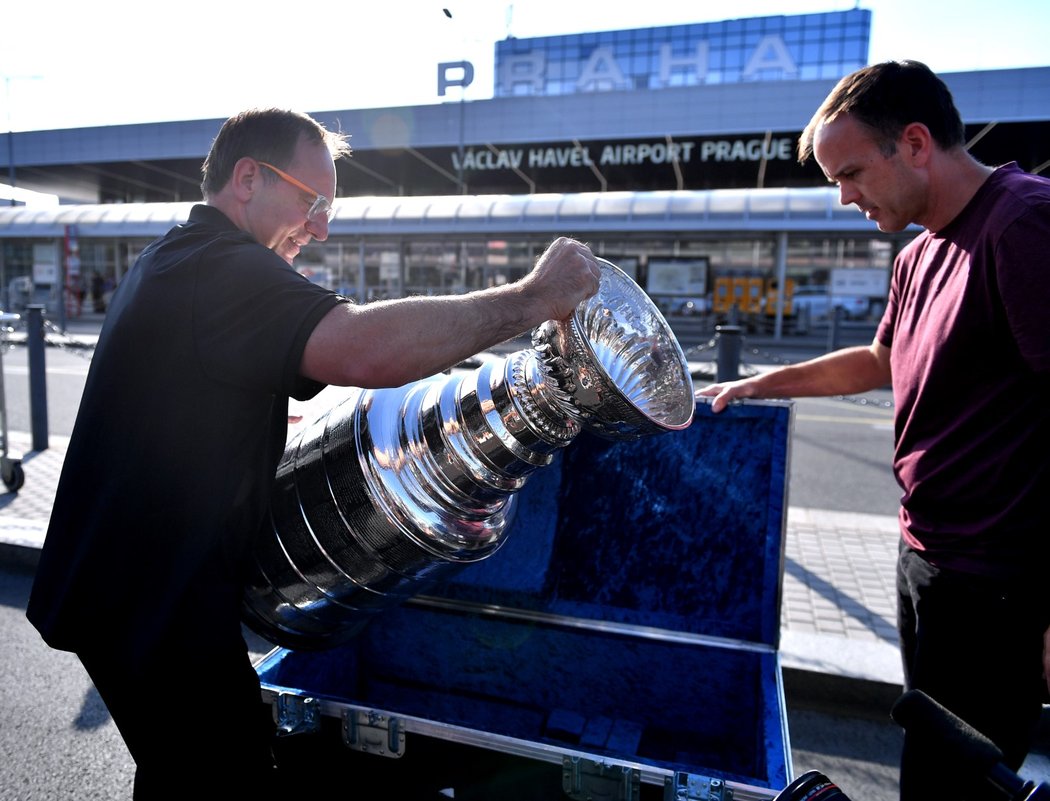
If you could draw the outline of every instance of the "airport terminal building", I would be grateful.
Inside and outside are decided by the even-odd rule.
[[[750,18],[698,24],[508,40],[495,43],[495,76],[491,100],[465,101],[462,88],[473,80],[473,65],[465,61],[436,64],[434,105],[311,112],[327,126],[350,132],[354,155],[338,164],[337,212],[327,241],[306,247],[296,267],[311,278],[357,298],[463,291],[514,280],[527,271],[542,248],[557,234],[578,237],[628,271],[672,313],[685,298],[698,301],[693,308],[721,312],[734,305],[744,313],[768,318],[778,335],[792,308],[770,288],[816,286],[871,299],[870,315],[878,314],[893,256],[916,232],[883,235],[855,209],[843,207],[816,165],[796,163],[796,140],[813,112],[840,77],[867,63],[872,11],[855,10]],[[70,308],[71,287],[117,283],[146,243],[185,218],[190,204],[200,200],[200,166],[222,119],[0,134],[0,160],[6,156],[8,185],[60,198],[56,206],[0,206],[0,307],[15,308],[27,295]],[[1016,161],[1029,172],[1050,172],[1050,67],[944,74],[962,114],[971,151],[986,164]]]

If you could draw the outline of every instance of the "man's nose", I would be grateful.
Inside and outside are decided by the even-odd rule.
[[[857,203],[861,196],[854,186],[848,182],[843,182],[839,184],[840,198],[840,203],[845,206]]]
[[[323,242],[328,238],[329,228],[329,222],[326,216],[320,215],[316,218],[309,218],[305,227],[308,233],[312,236],[314,240]]]

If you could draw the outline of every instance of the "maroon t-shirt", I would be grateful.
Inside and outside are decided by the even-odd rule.
[[[996,170],[956,219],[940,232],[923,232],[902,251],[895,262],[887,309],[876,334],[879,342],[890,348],[895,406],[895,473],[903,491],[900,519],[903,539],[935,565],[988,575],[1015,576],[1046,569],[1050,524],[1050,180],[1030,176],[1011,163]]]

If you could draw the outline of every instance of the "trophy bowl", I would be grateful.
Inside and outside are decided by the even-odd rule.
[[[668,323],[648,296],[623,271],[607,260],[598,259],[601,271],[599,291],[578,306],[568,320],[548,321],[534,331],[532,340],[580,418],[581,426],[595,434],[615,439],[636,439],[663,431],[682,430],[690,425],[695,408],[692,381],[686,358]]]

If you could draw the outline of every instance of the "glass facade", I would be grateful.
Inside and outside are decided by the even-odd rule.
[[[56,306],[60,287],[43,274],[60,270],[61,251],[62,243],[56,240],[11,240],[0,240],[0,309],[21,311],[27,303],[42,303],[49,307]],[[95,275],[99,275],[104,293],[111,291],[137,253],[127,254],[127,245],[118,239],[82,240],[79,251],[79,275],[70,279],[70,287],[82,289],[84,298],[90,300],[90,289]]]
[[[305,249],[296,265],[301,272],[348,297],[367,300],[463,292],[505,284],[523,278],[551,238],[516,234],[496,239],[470,239],[425,237],[332,239],[325,243],[313,243]],[[595,253],[621,266],[654,296],[659,305],[673,312],[680,297],[661,294],[652,284],[649,265],[666,261],[706,265],[706,275],[700,276],[698,293],[711,302],[719,281],[746,279],[759,286],[764,299],[776,282],[780,242],[776,233],[707,234],[612,234],[586,239]],[[828,285],[837,272],[877,270],[887,277],[896,251],[911,237],[911,233],[892,238],[873,230],[871,235],[811,234],[788,234],[783,241],[786,279],[795,287]],[[881,290],[870,293],[872,323],[876,319],[885,295]],[[762,306],[763,317],[772,316],[772,309]]]
[[[624,232],[583,237],[595,253],[617,264],[646,289],[679,334],[695,344],[697,336],[706,337],[726,319],[749,326],[747,330],[773,332],[782,324],[784,334],[807,333],[789,306],[777,317],[776,298],[780,266],[792,296],[802,286],[821,293],[837,281],[876,272],[882,277],[873,284],[868,275],[860,294],[867,312],[849,318],[857,324],[874,326],[884,308],[886,283],[894,255],[912,235],[782,232]],[[335,236],[304,248],[295,267],[310,280],[360,302],[420,295],[456,294],[506,284],[524,277],[552,238],[549,234],[508,232],[491,236],[417,235]],[[28,303],[43,303],[52,317],[57,317],[63,296],[60,285],[35,284],[33,250],[45,244],[57,250],[59,243],[11,239],[0,242],[1,308],[21,313]],[[149,240],[144,238],[101,239],[82,243],[83,278],[98,272],[105,290],[100,310],[87,290],[76,310],[66,302],[67,320],[84,312],[104,310],[109,295]],[[736,298],[742,317],[725,305],[727,296]]]
[[[750,81],[835,79],[867,64],[871,22],[870,10],[854,9],[846,11],[787,16],[769,16],[696,24],[521,39],[511,38],[496,43],[494,96],[557,95],[594,91],[659,89],[669,87]]]

